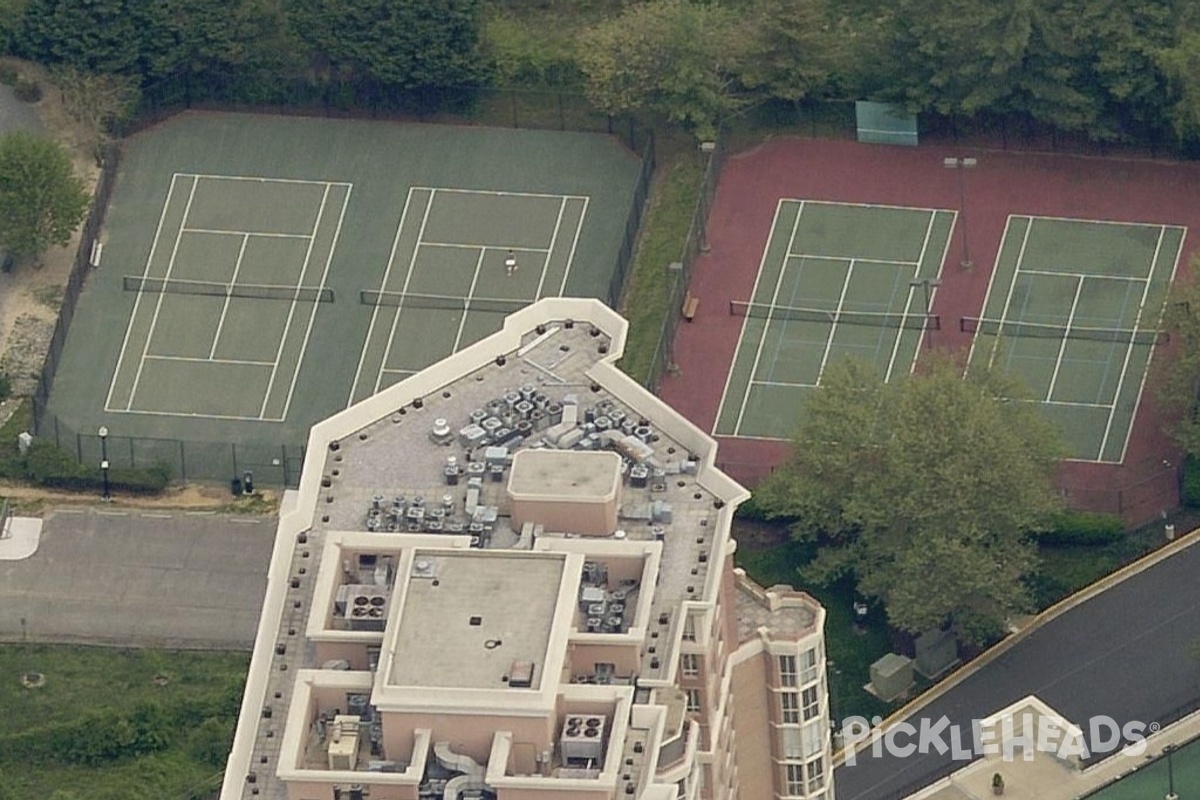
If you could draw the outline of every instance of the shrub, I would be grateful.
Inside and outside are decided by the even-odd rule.
[[[7,62],[0,62],[0,84],[10,86],[15,86],[18,82],[20,78],[20,74],[16,67],[12,64]]]
[[[72,491],[99,491],[103,485],[103,475],[99,468],[80,464],[66,451],[45,440],[35,440],[27,452],[25,458],[25,478],[46,488],[57,488]],[[109,484],[112,491],[136,494],[153,494],[163,491],[171,480],[168,471],[162,464],[146,468],[112,468],[109,472]]]
[[[40,84],[34,81],[19,77],[14,88],[14,92],[17,98],[25,102],[31,103],[35,103],[41,100],[43,95],[43,91]]]
[[[1184,460],[1181,495],[1183,504],[1190,507],[1200,506],[1200,459],[1190,454]]]
[[[11,396],[12,390],[11,380],[6,373],[0,371],[0,401],[6,400]]]
[[[1119,515],[1076,511],[1064,511],[1055,516],[1049,529],[1038,534],[1037,538],[1038,544],[1050,546],[1095,546],[1113,543],[1122,539],[1126,533],[1123,521]]]

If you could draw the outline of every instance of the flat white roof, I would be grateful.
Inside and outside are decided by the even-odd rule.
[[[541,684],[566,562],[564,553],[465,552],[423,551],[416,558],[428,562],[434,577],[409,577],[400,612],[388,685],[399,687],[504,689],[514,661],[533,662],[533,690]]]

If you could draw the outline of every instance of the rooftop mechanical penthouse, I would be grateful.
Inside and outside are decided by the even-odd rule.
[[[783,586],[763,590],[733,568],[732,514],[749,493],[713,466],[717,443],[616,369],[627,323],[598,301],[551,298],[509,316],[503,330],[313,427],[301,488],[284,503],[245,700],[221,796],[225,800],[468,800],[744,798],[833,798],[822,609],[810,596]]]

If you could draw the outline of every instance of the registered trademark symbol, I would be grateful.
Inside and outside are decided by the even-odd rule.
[[[1161,726],[1159,722],[1151,722],[1148,727],[1151,733],[1159,731]]]

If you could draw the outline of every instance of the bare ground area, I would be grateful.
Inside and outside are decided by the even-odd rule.
[[[31,395],[34,391],[50,340],[79,239],[77,232],[67,246],[51,248],[34,263],[19,264],[11,273],[0,272],[0,372],[6,373],[13,382],[13,394],[20,396]],[[93,157],[96,135],[73,120],[63,107],[59,93],[49,83],[44,71],[36,65],[20,62],[17,68],[26,76],[40,83],[45,89],[43,98],[34,106],[42,128],[66,147],[71,154],[77,172],[92,190],[100,174]],[[15,404],[10,403],[0,410],[0,425],[6,420]],[[21,102],[9,98],[5,102]]]
[[[162,494],[155,496],[115,496],[111,502],[104,502],[93,493],[85,493],[57,491],[0,481],[0,496],[8,498],[15,512],[22,515],[39,516],[46,508],[70,505],[102,505],[106,507],[167,510],[174,509],[189,511],[218,511],[245,514],[274,514],[278,512],[279,495],[269,490],[257,492],[255,495],[234,499],[225,488],[213,485],[190,484],[170,487]]]

